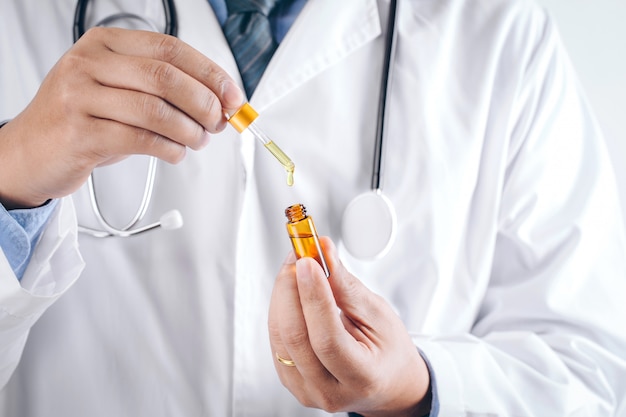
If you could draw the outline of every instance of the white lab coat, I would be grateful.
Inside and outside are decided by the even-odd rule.
[[[0,262],[0,415],[10,417],[213,416],[321,416],[324,411],[303,409],[280,383],[273,368],[266,327],[268,306],[274,278],[290,248],[282,210],[292,203],[304,203],[322,235],[330,235],[339,245],[344,263],[354,274],[393,305],[433,369],[442,416],[624,416],[626,391],[625,274],[624,239],[609,159],[551,21],[527,0],[476,0],[400,1],[397,56],[389,105],[383,187],[399,214],[397,239],[384,259],[363,262],[353,258],[341,246],[340,217],[350,199],[369,188],[387,2],[371,0],[317,0],[308,2],[277,51],[251,101],[261,114],[258,123],[296,163],[295,187],[286,187],[284,170],[263,147],[229,127],[200,152],[190,152],[181,165],[160,164],[150,220],[175,207],[181,211],[186,225],[177,231],[159,230],[128,239],[77,237],[76,222],[96,226],[84,190],[62,201],[38,245],[20,287],[3,256]],[[70,45],[74,0],[4,2],[0,16],[0,119],[13,117],[29,102],[47,71]],[[179,37],[213,59],[239,79],[232,56],[207,0],[178,0]],[[145,175],[145,160],[138,157],[97,173],[104,214],[119,226],[133,215]],[[162,13],[160,1],[125,2],[147,15]]]

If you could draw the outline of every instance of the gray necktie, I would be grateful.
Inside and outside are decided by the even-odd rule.
[[[223,29],[237,63],[244,85],[247,96],[251,97],[263,73],[277,46],[272,33],[268,16],[278,0],[227,0],[228,17]]]

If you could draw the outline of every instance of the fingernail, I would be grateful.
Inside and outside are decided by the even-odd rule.
[[[223,117],[216,123],[215,128],[215,132],[221,132],[227,125],[227,120],[225,116],[221,116]]]
[[[322,271],[322,269],[318,262],[315,259],[307,257],[303,257],[296,261],[296,267],[297,275],[302,278],[309,279],[315,275],[317,270]]]
[[[244,99],[243,93],[239,87],[236,84],[229,80],[228,80],[223,83],[222,88],[222,94],[223,106],[226,108],[238,108],[243,103]]]

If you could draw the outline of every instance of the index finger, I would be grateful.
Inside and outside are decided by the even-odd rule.
[[[105,37],[103,41],[106,47],[115,52],[121,54],[155,59],[172,64],[202,83],[214,92],[222,104],[224,110],[232,112],[240,107],[244,99],[243,94],[234,81],[220,66],[189,45],[175,37],[158,33],[146,31],[133,31],[116,28],[106,28],[110,31],[110,35]]]

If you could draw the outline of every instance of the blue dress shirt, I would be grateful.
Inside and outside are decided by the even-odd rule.
[[[54,200],[40,207],[32,209],[17,209],[7,211],[0,203],[0,247],[3,251],[16,276],[21,279],[31,257],[35,245],[41,234],[46,223],[57,205],[57,201]]]

